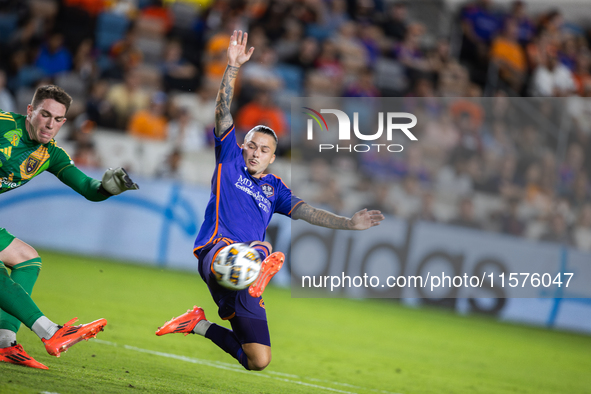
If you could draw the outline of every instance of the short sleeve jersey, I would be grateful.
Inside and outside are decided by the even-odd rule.
[[[242,150],[236,141],[234,126],[219,137],[215,137],[215,146],[216,168],[213,175],[210,199],[207,206],[204,220],[194,245],[194,253],[198,257],[202,248],[220,239],[225,239],[230,242],[237,242],[264,241],[265,232],[273,213],[279,213],[290,217],[294,208],[302,203],[283,182],[280,178],[272,174],[267,174],[258,179],[251,176],[248,171],[242,154]]]
[[[30,139],[25,124],[26,116],[9,112],[0,111],[0,194],[21,186],[39,174],[46,170],[57,176],[67,167],[73,165],[71,158],[64,150],[56,145],[54,139],[46,144],[41,144]]]

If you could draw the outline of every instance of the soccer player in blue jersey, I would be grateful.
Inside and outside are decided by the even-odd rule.
[[[213,175],[211,196],[205,214],[205,219],[195,242],[194,253],[199,260],[199,271],[218,307],[218,314],[222,319],[231,321],[232,331],[206,320],[203,309],[198,307],[166,323],[155,332],[158,336],[171,333],[195,333],[206,337],[235,358],[248,370],[262,370],[271,362],[271,345],[264,304],[261,295],[270,278],[280,269],[283,262],[283,254],[279,252],[273,253],[271,244],[264,241],[265,230],[275,212],[297,219],[302,219],[312,224],[335,229],[364,230],[379,224],[384,218],[380,212],[365,209],[348,218],[312,207],[294,195],[278,176],[264,173],[270,163],[274,162],[277,138],[273,130],[265,126],[257,126],[248,132],[241,147],[237,143],[230,108],[239,67],[249,60],[254,50],[252,46],[246,53],[247,33],[233,31],[227,52],[228,64],[217,96],[215,124],[215,153],[217,165]],[[210,266],[221,249],[235,243],[247,243],[258,251],[263,261],[259,277],[248,289],[233,291],[220,287]]]

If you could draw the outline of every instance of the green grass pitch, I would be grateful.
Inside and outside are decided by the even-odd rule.
[[[84,323],[104,316],[110,323],[97,339],[77,344],[59,358],[49,356],[36,336],[24,326],[19,333],[19,339],[29,354],[51,368],[46,372],[0,362],[0,393],[335,393],[589,393],[591,389],[591,337],[587,336],[501,323],[479,316],[461,316],[442,310],[408,308],[389,300],[291,299],[289,290],[271,287],[264,292],[273,346],[273,361],[264,372],[249,372],[207,339],[194,335],[154,336],[155,329],[165,321],[184,312],[195,304],[203,306],[210,320],[228,326],[217,317],[217,311],[205,286],[196,274],[110,262],[105,260],[42,251],[43,268],[33,296],[40,307],[52,320],[62,323],[77,315]]]

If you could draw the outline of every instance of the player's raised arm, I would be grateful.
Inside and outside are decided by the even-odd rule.
[[[370,210],[364,209],[354,214],[352,218],[343,217],[322,209],[315,208],[303,202],[292,215],[292,219],[301,219],[311,224],[334,229],[353,230],[364,230],[379,225],[384,218],[380,211],[376,210]]]
[[[228,64],[224,74],[216,100],[215,121],[215,130],[216,136],[220,136],[233,124],[233,120],[230,111],[231,104],[234,92],[234,88],[236,79],[240,66],[249,60],[255,48],[251,47],[247,53],[246,48],[248,33],[240,31],[234,31],[231,37],[230,43],[227,52],[228,60]]]

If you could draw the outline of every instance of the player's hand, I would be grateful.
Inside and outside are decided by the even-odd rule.
[[[227,52],[228,59],[228,63],[230,66],[239,67],[250,59],[251,56],[254,51],[254,47],[251,47],[247,53],[246,48],[248,33],[240,31],[234,31],[231,37],[229,46]]]
[[[352,218],[351,217],[352,230],[363,230],[379,225],[384,218],[380,211],[374,210],[368,211],[366,208],[354,214]]]
[[[119,167],[114,169],[110,168],[104,174],[102,178],[102,188],[112,195],[117,195],[125,191],[130,190],[138,190],[139,186],[133,182],[127,173],[123,168]]]

